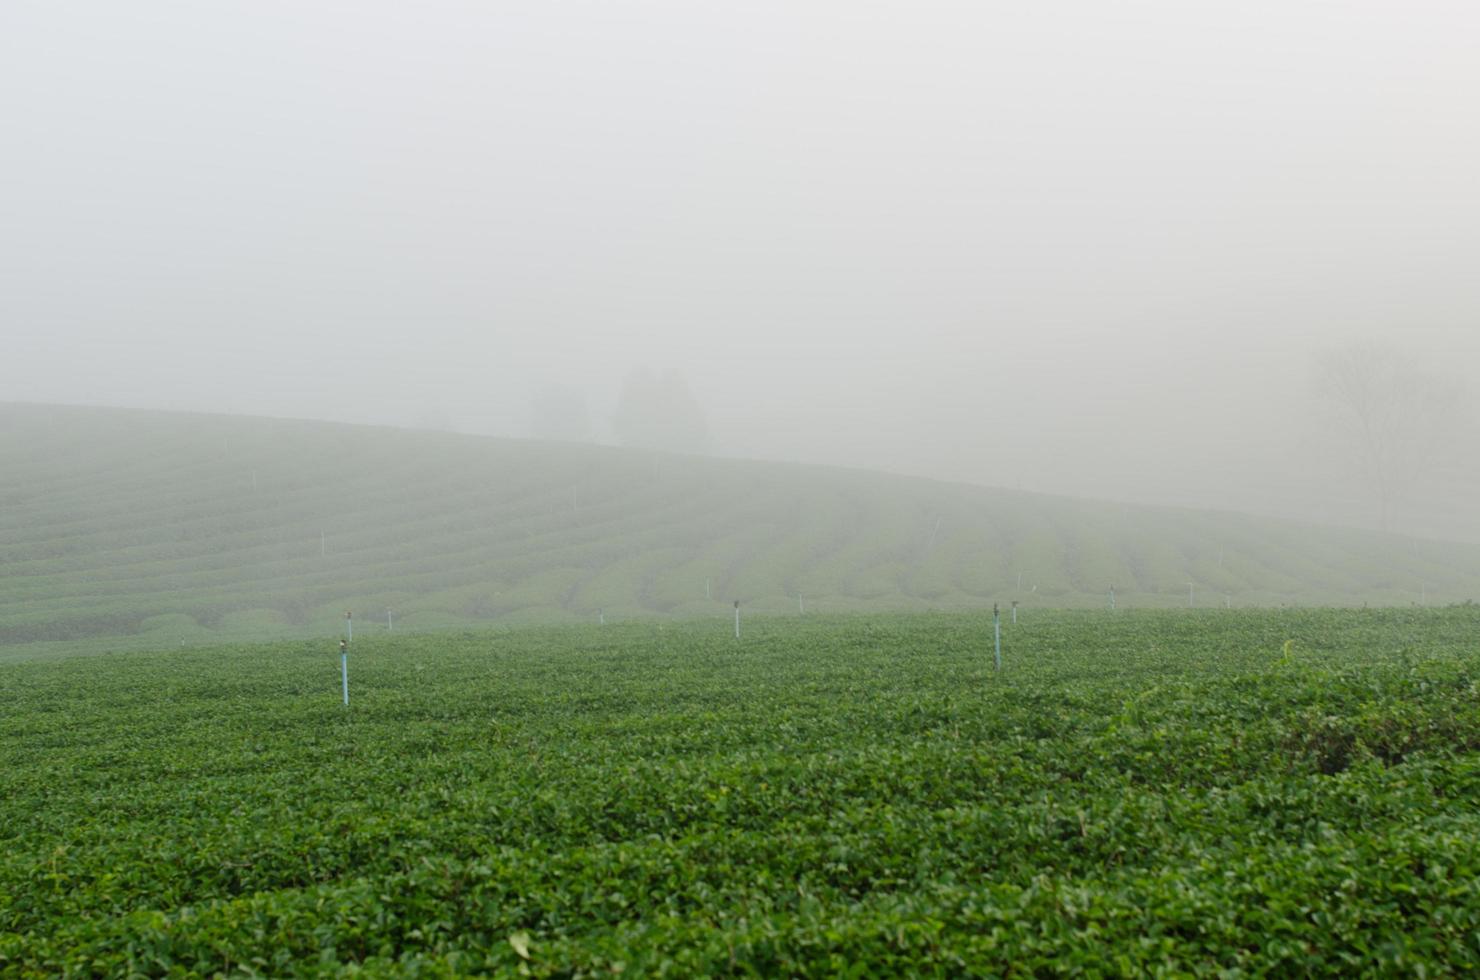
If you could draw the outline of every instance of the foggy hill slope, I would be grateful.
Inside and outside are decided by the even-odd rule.
[[[1480,597],[1480,547],[1409,540],[1237,515],[1092,502],[821,467],[667,456],[622,450],[285,420],[0,404],[0,645],[127,636],[158,643],[335,632],[348,608],[362,629],[386,629],[389,608],[399,629],[472,623],[577,620],[725,615],[735,598],[752,611],[796,614],[799,593],[809,612],[982,607],[1018,600],[1028,607],[1100,605],[1113,585],[1122,607],[1187,605],[1221,605],[1451,602]]]

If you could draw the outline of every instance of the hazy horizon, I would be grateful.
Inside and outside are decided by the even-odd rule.
[[[1319,359],[1329,350],[1380,344],[1460,394],[1424,425],[1436,438],[1395,496],[1394,530],[1480,540],[1475,382],[1480,372],[1480,137],[1471,123],[1480,10],[1454,2],[1053,3],[1008,7],[962,3],[754,4],[735,10],[664,2],[521,4],[46,4],[21,1],[0,9],[0,98],[9,137],[0,161],[0,399],[300,417],[527,436],[541,400],[583,401],[592,441],[621,442],[613,422],[625,381],[642,368],[679,375],[703,413],[713,454],[853,466],[1074,496],[1238,510],[1376,527],[1380,517],[1339,405],[1319,395]]]

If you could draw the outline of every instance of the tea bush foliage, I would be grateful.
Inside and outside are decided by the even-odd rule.
[[[19,977],[117,975],[816,975],[1462,975],[1480,967],[1480,611],[1451,610],[1038,613],[1004,629],[1004,670],[993,671],[989,615],[811,617],[748,622],[738,642],[727,623],[647,624],[361,639],[351,654],[351,706],[340,705],[336,641],[115,655],[0,666],[0,974]]]

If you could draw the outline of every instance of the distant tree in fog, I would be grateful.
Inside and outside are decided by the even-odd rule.
[[[1402,349],[1371,343],[1350,345],[1324,352],[1318,359],[1319,391],[1334,410],[1333,425],[1377,505],[1381,528],[1392,530],[1400,504],[1432,471],[1453,426],[1462,390],[1454,377],[1423,371]]]
[[[591,416],[584,395],[579,391],[561,386],[551,386],[535,394],[531,400],[530,411],[530,436],[539,439],[579,442],[590,441],[592,434]]]
[[[439,404],[429,404],[423,406],[418,410],[412,423],[412,428],[431,431],[458,432],[458,427],[455,421],[445,407]]]
[[[698,454],[707,448],[708,436],[707,423],[702,409],[681,375],[673,370],[658,374],[648,369],[640,369],[630,374],[626,380],[612,419],[613,428],[619,440],[626,446]]]

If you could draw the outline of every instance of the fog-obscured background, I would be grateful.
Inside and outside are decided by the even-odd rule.
[[[690,448],[725,455],[826,462],[1073,495],[1238,509],[1479,540],[1480,138],[1473,103],[1480,86],[1480,7],[1446,0],[1045,2],[573,2],[6,2],[0,8],[0,400],[104,404],[306,417]]]

